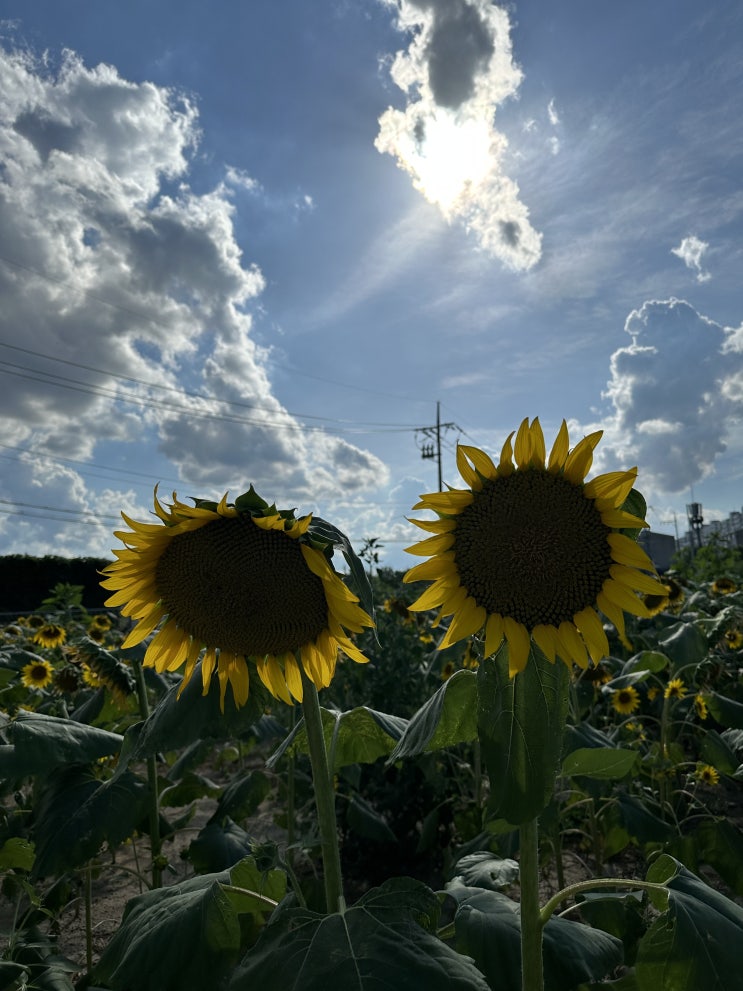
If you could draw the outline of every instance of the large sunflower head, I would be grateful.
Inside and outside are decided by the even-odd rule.
[[[61,645],[65,642],[67,634],[65,628],[55,623],[47,623],[37,628],[36,632],[32,638],[34,642],[44,647],[53,648]]]
[[[288,703],[303,698],[302,671],[319,689],[328,685],[333,676],[338,648],[358,663],[367,660],[349,638],[348,631],[358,633],[374,623],[329,563],[334,543],[342,543],[342,535],[328,524],[270,506],[251,489],[230,505],[225,495],[219,503],[197,500],[194,507],[179,501],[174,492],[172,506],[162,504],[155,493],[154,507],[160,523],[141,523],[122,515],[132,532],[116,531],[126,549],[114,551],[118,560],[104,569],[103,586],[114,592],[105,605],[121,607],[122,614],[138,621],[121,646],[133,647],[158,629],[146,651],[144,663],[161,671],[174,671],[185,665],[182,689],[190,679],[203,650],[201,676],[205,695],[214,672],[219,678],[222,708],[228,682],[237,706],[245,705],[249,692],[249,672],[252,667],[273,695]]]
[[[468,488],[424,495],[414,508],[434,511],[438,520],[412,520],[430,536],[407,550],[414,554],[431,558],[407,571],[405,581],[429,580],[433,582],[410,608],[414,610],[440,609],[440,617],[453,616],[439,647],[443,648],[484,629],[486,656],[495,652],[505,637],[509,648],[509,668],[512,676],[525,668],[533,641],[552,663],[558,655],[567,664],[575,662],[585,669],[590,658],[596,663],[610,651],[598,610],[614,624],[621,638],[626,639],[623,610],[644,617],[649,613],[637,593],[664,594],[666,590],[651,574],[655,571],[650,559],[626,531],[635,532],[646,525],[644,520],[623,510],[636,478],[636,469],[607,473],[585,482],[601,432],[588,435],[571,450],[567,426],[564,420],[548,457],[539,420],[525,421],[505,442],[498,464],[477,447],[458,446],[457,465]]]

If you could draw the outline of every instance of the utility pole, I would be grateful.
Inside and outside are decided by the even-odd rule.
[[[440,401],[436,402],[436,423],[432,426],[417,428],[415,432],[416,437],[426,438],[419,443],[422,459],[437,459],[438,471],[438,492],[443,490],[442,458],[441,443],[442,432],[451,429],[461,430],[454,422],[442,423],[440,419]]]

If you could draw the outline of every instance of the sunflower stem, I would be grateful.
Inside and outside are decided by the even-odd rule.
[[[156,758],[153,754],[146,759],[149,798],[148,811],[152,865],[152,888],[156,889],[162,886],[162,868],[161,859],[162,843],[160,832],[159,788],[157,772]],[[147,691],[142,664],[136,659],[132,659],[132,666],[134,671],[140,714],[143,720],[147,719],[150,713]]]
[[[522,824],[519,829],[520,859],[521,919],[522,991],[543,991],[544,987],[542,949],[542,934],[543,922],[540,914],[539,887],[538,825],[536,818]]]
[[[327,913],[332,914],[338,912],[343,913],[345,909],[335,808],[335,796],[329,767],[317,688],[302,671],[304,696],[302,703],[310,757],[321,845]]]

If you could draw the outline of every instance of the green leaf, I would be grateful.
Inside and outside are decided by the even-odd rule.
[[[656,651],[645,650],[640,652],[627,660],[623,666],[622,670],[622,674],[628,674],[632,672],[649,672],[656,673],[666,669],[669,665],[669,658],[666,654]]]
[[[621,510],[644,520],[647,512],[647,505],[646,501],[640,492],[633,488],[620,508]],[[643,530],[635,528],[627,528],[620,531],[635,541]]]
[[[458,906],[455,917],[456,947],[462,953],[472,957],[479,968],[487,978],[491,988],[501,991],[521,991],[521,958],[519,905],[499,892],[453,884],[447,886],[447,893],[454,898]],[[543,929],[543,948],[545,991],[571,991],[579,982],[603,978],[623,961],[623,947],[621,941],[601,930],[579,923],[552,917]]]
[[[278,903],[283,899],[286,893],[286,875],[284,871],[274,868],[264,871],[260,870],[255,860],[252,856],[244,858],[230,870],[230,884],[243,891],[225,891],[236,912],[243,914],[255,914],[261,916],[268,914],[272,911],[260,898],[266,898]]]
[[[30,871],[33,865],[35,855],[34,844],[21,837],[10,837],[0,848],[0,870],[19,869]]]
[[[240,947],[240,925],[237,912],[221,884],[231,884],[231,874],[225,872],[193,878],[171,887],[152,890],[129,901],[118,929],[93,970],[92,981],[115,991],[201,991],[207,988],[215,988],[238,958]]]
[[[700,756],[705,762],[710,764],[723,773],[733,775],[738,767],[739,762],[735,752],[731,750],[727,743],[716,730],[707,730],[700,744]]]
[[[201,775],[188,771],[175,784],[165,787],[160,793],[159,799],[160,807],[177,807],[184,806],[203,797],[216,798],[221,794],[221,788],[213,782]]]
[[[519,879],[519,867],[518,862],[512,859],[502,859],[487,851],[480,851],[460,858],[454,867],[453,880],[458,882],[467,887],[480,888],[491,890],[501,890],[508,887]]]
[[[123,738],[118,734],[95,728],[67,719],[21,710],[5,728],[5,732],[12,745],[0,747],[0,778],[15,779],[37,774],[47,773],[62,765],[78,763],[85,764],[119,752]]]
[[[638,891],[625,891],[621,892],[588,892],[578,897],[581,917],[593,927],[600,929],[622,940],[625,954],[625,962],[631,962],[635,956],[637,943],[646,930],[643,905],[644,895]]]
[[[85,766],[74,765],[53,771],[42,791],[36,808],[33,834],[36,847],[36,857],[33,869],[33,878],[52,876],[82,865],[97,854],[105,841],[114,848],[131,836],[148,812],[147,786],[128,771],[101,784]]]
[[[211,821],[202,828],[196,838],[192,840],[188,848],[188,858],[199,873],[209,873],[230,868],[251,853],[253,838],[243,829],[228,818],[223,822]]]
[[[513,678],[508,675],[508,647],[505,641],[494,657],[483,662],[478,669],[478,733],[490,783],[489,816],[501,816],[514,825],[536,818],[547,805],[552,795],[560,757],[568,709],[569,670],[562,662],[550,663],[538,649],[532,648],[525,669]]]
[[[698,665],[706,656],[708,647],[706,638],[693,623],[680,623],[666,631],[665,637],[659,641],[658,645],[663,653],[670,658],[672,665],[672,673],[676,673],[682,668]]]
[[[397,843],[397,838],[388,825],[384,817],[380,814],[358,794],[353,794],[349,801],[347,812],[348,823],[355,833],[364,838],[374,842],[383,843]]]
[[[216,820],[228,816],[235,820],[243,820],[254,814],[260,804],[267,796],[272,788],[268,776],[257,770],[233,781],[225,788],[218,802],[213,818]]]
[[[662,842],[670,838],[674,832],[673,827],[649,811],[644,802],[635,796],[620,791],[617,795],[622,820],[630,836],[639,843]]]
[[[475,740],[477,736],[477,675],[475,671],[459,670],[452,675],[437,691],[411,718],[397,745],[388,759],[388,764],[405,758]]]
[[[385,989],[404,989],[408,991],[489,991],[488,984],[471,961],[456,953],[432,933],[439,911],[437,896],[419,881],[395,878],[370,891],[343,914],[324,916],[302,909],[288,909],[277,914],[233,974],[227,991],[297,991],[326,991],[331,988],[347,991],[381,991]]]
[[[639,760],[639,754],[635,751],[618,748],[584,748],[575,750],[566,757],[562,765],[562,773],[569,777],[582,776],[603,780],[619,780],[631,773],[637,767]]]
[[[692,835],[696,845],[698,857],[715,869],[720,876],[738,896],[743,896],[743,833],[728,819],[707,820],[699,825]]]
[[[225,693],[224,713],[220,711],[218,678],[212,678],[208,694],[203,697],[200,665],[197,665],[192,678],[177,698],[178,686],[174,686],[153,710],[147,720],[130,728],[127,732],[120,762],[141,760],[159,752],[177,750],[203,739],[231,739],[242,736],[263,714],[269,697],[256,676],[251,679],[250,692],[246,705],[237,710],[231,691]]]
[[[735,729],[743,729],[743,704],[727,698],[715,692],[707,693],[704,696],[710,712],[717,721],[723,726]]]
[[[340,713],[321,708],[321,713],[326,749],[334,771],[353,763],[373,763],[381,757],[388,755],[402,735],[407,723],[405,719],[384,713],[363,706]],[[269,769],[275,767],[284,754],[308,753],[307,737],[304,721],[302,719],[265,764]]]
[[[743,940],[743,909],[703,882],[672,857],[664,854],[657,859],[648,872],[647,879],[657,883],[668,883],[668,909],[652,925],[639,944],[636,966],[636,974],[640,991],[700,991],[727,991],[741,986],[741,944]]]

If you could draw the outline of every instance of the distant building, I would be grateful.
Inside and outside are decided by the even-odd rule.
[[[725,520],[714,520],[707,523],[703,523],[700,532],[702,546],[707,544],[714,538],[720,545],[732,547],[743,547],[743,512],[733,511]],[[696,535],[692,541],[692,535],[688,531],[679,541],[680,547],[685,548],[696,546]]]
[[[672,535],[643,530],[638,537],[638,542],[651,559],[658,572],[664,572],[669,569],[673,557],[677,549],[675,539]]]

